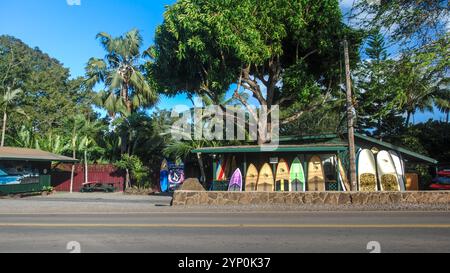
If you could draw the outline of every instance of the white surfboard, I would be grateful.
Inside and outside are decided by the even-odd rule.
[[[395,166],[395,165],[389,152],[382,150],[377,155],[377,162],[378,178],[380,182],[380,187],[381,191],[400,191],[399,181],[397,176],[397,172]]]
[[[368,192],[373,192],[378,190],[377,183],[377,177],[376,164],[374,156],[372,152],[368,149],[364,149],[358,152],[358,162],[357,166],[358,172],[358,185],[359,191]]]
[[[400,155],[396,152],[392,150],[389,151],[389,152],[392,158],[396,171],[401,191],[405,191],[405,178],[404,163]]]

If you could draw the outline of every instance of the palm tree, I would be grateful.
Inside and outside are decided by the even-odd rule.
[[[143,76],[142,71],[141,59],[144,57],[140,52],[143,40],[138,30],[134,29],[122,36],[113,38],[110,34],[102,32],[96,36],[107,53],[104,59],[92,58],[87,62],[86,73],[87,78],[86,84],[89,88],[93,88],[97,83],[103,83],[108,90],[99,92],[96,103],[107,110],[112,118],[118,113],[125,118],[141,108],[146,108],[152,106],[157,100],[157,94],[150,86]],[[122,135],[121,154],[125,153],[127,149],[126,135]]]
[[[409,126],[411,116],[414,115],[417,110],[424,111],[432,111],[433,101],[433,97],[436,91],[433,85],[432,80],[429,74],[427,74],[426,69],[419,64],[408,60],[399,62],[393,73],[394,77],[392,77],[391,84],[396,89],[397,96],[395,99],[401,107],[406,113],[405,127]]]
[[[72,158],[76,160],[76,157],[77,151],[81,150],[80,132],[83,128],[86,121],[83,115],[75,115],[72,120],[73,122],[72,127],[72,133],[70,141],[70,148],[72,152]],[[75,170],[75,163],[73,163],[71,168],[70,189],[70,193],[74,192],[73,191],[73,187]]]
[[[449,123],[450,105],[450,90],[448,89],[448,85],[444,88],[439,88],[437,92],[436,91],[435,103],[438,109],[446,115],[446,123]]]
[[[69,150],[70,146],[68,140],[60,135],[49,132],[48,134],[41,136],[36,136],[35,139],[35,148],[37,149],[46,151],[57,154],[61,154]]]
[[[193,139],[188,141],[172,141],[164,148],[163,152],[166,157],[171,157],[184,160],[191,155],[191,151],[197,149],[205,147],[215,147],[220,145],[221,143],[217,141],[204,140],[195,140]],[[204,108],[213,105],[218,105],[224,111],[224,115],[226,115],[225,106],[236,106],[240,103],[235,96],[227,99],[225,94],[221,94],[214,98],[202,94],[200,97]],[[200,153],[195,154],[199,165],[201,177],[201,181],[205,186],[206,180],[206,174],[202,157]],[[214,121],[215,117],[207,114],[202,114],[201,119],[204,127],[208,126],[208,123]],[[172,128],[177,130],[171,132],[178,134],[183,139],[191,139],[191,136],[186,134],[182,129]],[[243,98],[248,99],[248,93],[242,92],[237,94]],[[244,124],[244,128],[241,128],[239,123],[237,123],[237,129],[245,131],[245,122]],[[167,127],[166,132],[171,131]],[[233,118],[237,118],[234,115]],[[193,109],[190,110],[192,113]]]
[[[201,148],[206,147],[216,147],[220,145],[220,143],[216,141],[200,140],[192,140],[190,141],[174,141],[166,146],[163,151],[164,155],[167,157],[171,157],[184,160],[190,155],[192,150]],[[202,184],[205,185],[206,174],[201,154],[196,154],[196,155],[200,170]]]
[[[33,133],[31,129],[29,129],[26,125],[22,125],[16,136],[12,137],[13,136],[8,135],[9,138],[12,142],[15,147],[28,148],[34,148],[35,142],[35,138]]]
[[[9,86],[6,91],[0,99],[0,105],[3,111],[3,118],[2,131],[1,142],[0,147],[4,147],[5,138],[7,122],[8,113],[12,113],[13,112],[26,116],[25,111],[24,113],[23,109],[18,106],[13,104],[14,102],[18,97],[22,91],[23,90],[19,89],[12,90]]]
[[[102,128],[100,123],[97,121],[91,121],[90,119],[83,116],[79,116],[77,122],[79,125],[78,130],[79,134],[76,134],[76,138],[79,142],[77,149],[83,153],[83,157],[85,173],[85,183],[89,183],[88,174],[88,154],[97,151],[101,152],[103,150],[99,146],[95,140],[95,137]]]

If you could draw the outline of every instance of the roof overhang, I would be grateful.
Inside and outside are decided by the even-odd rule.
[[[76,159],[60,155],[59,155],[44,151],[35,149],[20,148],[14,147],[0,147],[0,161],[22,161],[45,162],[54,162],[71,163],[75,163],[79,161]]]
[[[355,132],[355,137],[363,140],[383,147],[390,150],[393,150],[407,156],[415,159],[419,159],[419,161],[422,161],[433,164],[437,164],[438,162],[437,160],[429,157],[398,146],[382,141],[376,139],[362,134],[356,133]]]
[[[324,144],[320,145],[266,145],[262,146],[258,145],[240,146],[209,147],[205,148],[201,148],[193,150],[192,153],[212,154],[235,153],[251,153],[274,152],[330,152],[343,151],[347,150],[347,146],[343,145],[335,145]]]

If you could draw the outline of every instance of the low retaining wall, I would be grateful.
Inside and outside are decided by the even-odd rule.
[[[421,205],[450,204],[450,191],[439,191],[433,192],[429,191],[409,192],[377,192],[373,193],[357,192],[216,192],[194,191],[176,191],[173,196],[172,206],[207,205],[304,205],[308,204],[327,205],[391,205],[416,204]]]

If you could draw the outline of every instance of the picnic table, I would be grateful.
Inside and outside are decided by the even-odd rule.
[[[89,183],[84,183],[82,188],[81,188],[80,192],[106,192],[104,193],[110,192],[114,192],[116,191],[116,187],[113,185],[116,183],[112,183],[92,182],[87,182]]]

